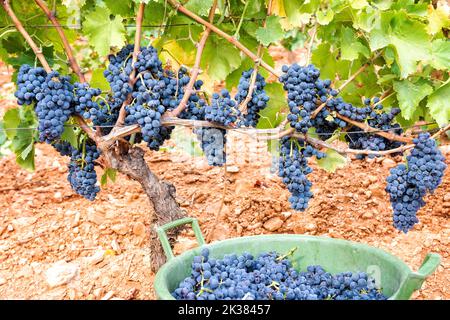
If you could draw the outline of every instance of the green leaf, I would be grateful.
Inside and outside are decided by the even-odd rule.
[[[397,92],[397,97],[401,111],[402,116],[407,120],[411,119],[420,102],[427,96],[433,92],[433,88],[428,84],[424,81],[420,81],[416,83],[413,83],[408,80],[404,80],[400,81],[395,81],[393,86],[395,91]]]
[[[35,169],[35,164],[34,159],[35,151],[34,144],[31,144],[32,147],[30,151],[25,158],[22,158],[17,152],[16,155],[16,161],[19,165],[21,167],[29,171],[34,171]]]
[[[181,127],[176,127],[171,136],[171,138],[175,143],[177,147],[191,156],[196,157],[203,156],[203,152],[197,139],[192,137],[196,135],[189,129]]]
[[[446,70],[450,69],[450,40],[438,39],[432,42],[431,45],[430,65],[437,69]]]
[[[24,149],[23,150],[20,154],[20,158],[23,160],[26,160],[30,153],[31,152],[32,152],[34,148],[34,144],[33,142],[31,143]]]
[[[366,0],[350,0],[348,1],[351,7],[355,9],[362,9],[370,5],[368,3]]]
[[[260,27],[256,32],[256,37],[259,42],[265,46],[267,46],[272,43],[273,43],[282,39],[284,35],[284,31],[282,29],[280,22],[280,17],[274,15],[267,17],[266,22],[266,27]]]
[[[3,123],[5,130],[6,135],[9,139],[13,139],[14,135],[15,137],[17,132],[16,128],[18,128],[21,121],[20,118],[19,109],[17,108],[13,108],[8,110],[7,110],[3,118]]]
[[[90,83],[90,86],[94,88],[98,88],[102,90],[102,91],[106,91],[110,90],[110,86],[103,74],[104,69],[100,69],[98,68],[94,70],[93,69],[92,76]]]
[[[358,58],[360,53],[367,58],[370,54],[369,49],[360,42],[356,34],[352,28],[342,27],[341,30],[341,51],[342,59],[352,61]]]
[[[302,12],[300,9],[301,5],[303,1],[299,0],[284,0],[284,4],[285,10],[287,16],[287,20],[291,26],[296,27],[300,27],[309,22],[312,15],[311,13]]]
[[[112,46],[122,47],[125,43],[125,28],[122,22],[123,20],[119,14],[114,17],[112,19],[110,9],[97,7],[97,8],[86,16],[83,26],[83,29],[90,42],[98,53],[103,56],[108,54]]]
[[[226,78],[226,76],[239,67],[241,63],[240,51],[227,41],[214,36],[210,36],[205,46],[202,59],[202,69],[207,71],[208,75],[214,80],[222,80]]]
[[[121,1],[115,0],[103,0],[105,4],[112,14],[118,14],[122,16],[126,16],[131,14],[132,10],[132,2],[129,0],[119,0]]]
[[[373,51],[389,46],[394,46],[396,53],[396,60],[400,68],[401,77],[405,78],[410,74],[416,71],[417,62],[426,59],[430,53],[430,47],[425,25],[419,21],[408,18],[405,12],[382,12],[381,17],[376,26],[370,33],[370,46]]]
[[[317,165],[318,163],[319,167],[327,171],[328,172],[335,172],[336,170],[345,166],[347,162],[347,159],[336,151],[329,148],[326,152],[327,157],[320,159],[317,160]]]
[[[259,113],[261,117],[258,123],[257,128],[263,129],[266,128],[273,128],[279,125],[282,120],[282,116],[280,112],[287,108],[287,104],[284,90],[282,85],[279,83],[273,82],[275,83],[268,83],[265,88],[266,93],[270,99],[266,107]]]
[[[449,105],[450,97],[450,83],[446,83],[446,84],[442,86],[430,95],[428,98],[427,108],[428,108],[430,113],[439,125],[441,128],[450,122],[450,103]]]
[[[318,11],[316,14],[317,22],[322,25],[327,25],[333,20],[334,16],[334,12],[331,10],[327,10],[326,12],[322,11]]]
[[[207,16],[212,5],[214,0],[190,0],[185,6],[188,10],[192,11],[198,15]]]
[[[5,132],[4,127],[3,121],[0,121],[0,150],[1,148],[1,147],[8,139]],[[0,153],[1,155],[1,151]]]
[[[440,32],[442,28],[446,28],[450,27],[450,20],[446,11],[445,7],[441,6],[434,9],[433,6],[429,6],[428,11],[428,23],[427,30],[429,34],[434,35],[439,32]]]
[[[64,130],[61,136],[61,140],[68,142],[75,148],[78,148],[78,139],[77,135],[76,130],[73,126],[65,126]]]
[[[116,180],[117,170],[112,168],[106,168],[101,178],[101,186],[103,186],[107,184],[108,178],[114,183]]]

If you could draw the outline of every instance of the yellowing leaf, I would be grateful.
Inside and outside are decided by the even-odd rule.
[[[450,20],[449,16],[450,14],[449,7],[447,6],[440,6],[435,9],[432,5],[428,5],[428,18],[429,24],[428,22],[427,30],[429,34],[433,35],[437,33],[443,28],[448,28],[450,25]]]

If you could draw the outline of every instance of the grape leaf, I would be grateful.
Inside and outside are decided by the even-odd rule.
[[[78,140],[77,135],[73,126],[65,126],[64,130],[61,136],[61,140],[68,142],[75,148],[78,148]]]
[[[367,58],[370,54],[369,49],[360,42],[357,37],[353,29],[352,28],[342,27],[341,30],[341,51],[342,59],[352,61],[358,58],[359,54],[361,54]]]
[[[114,183],[116,180],[117,170],[112,168],[106,168],[102,176],[101,177],[101,186],[105,186],[107,184],[108,178]]]
[[[287,20],[291,26],[296,27],[302,27],[302,25],[308,23],[312,15],[311,13],[308,13],[300,11],[300,8],[303,1],[299,0],[284,0],[284,6],[286,11],[287,19]]]
[[[348,1],[351,7],[355,9],[361,9],[369,6],[368,2],[365,0],[350,0]]]
[[[103,56],[108,54],[110,51],[110,47],[114,46],[121,47],[125,44],[125,28],[122,22],[123,20],[120,15],[110,18],[111,13],[109,9],[97,7],[96,9],[87,15],[84,21],[83,29],[90,42],[98,53]]]
[[[428,8],[428,23],[427,30],[429,34],[433,35],[441,31],[442,28],[446,28],[450,27],[450,20],[446,11],[445,7],[441,6],[440,6],[435,9],[434,8],[431,4]]]
[[[416,71],[417,62],[426,59],[430,53],[430,47],[428,37],[426,30],[426,25],[416,20],[408,18],[405,12],[381,12],[381,19],[377,22],[376,26],[370,33],[369,38],[370,46],[373,51],[389,46],[394,46],[396,53],[396,60],[400,68],[401,76],[403,78]]]
[[[112,14],[118,14],[122,16],[127,16],[128,14],[129,16],[132,11],[132,2],[129,0],[119,0],[121,1],[115,0],[103,0],[103,1]]]
[[[450,122],[450,103],[449,105],[450,97],[450,81],[439,88],[431,94],[428,98],[427,107],[430,113],[437,123],[442,127]]]
[[[103,91],[108,91],[110,88],[110,86],[103,74],[104,69],[96,68],[92,73],[91,81],[90,82],[90,86],[94,88],[98,88],[102,90]]]
[[[171,138],[175,143],[176,146],[188,154],[193,157],[199,157],[204,155],[199,143],[197,139],[195,138],[196,136],[191,129],[180,127],[176,127],[172,133]]]
[[[433,92],[433,88],[428,84],[424,81],[420,81],[416,83],[413,83],[408,80],[404,80],[400,81],[395,81],[393,86],[395,91],[397,92],[397,97],[401,111],[402,116],[407,120],[410,120],[415,110],[418,106],[420,102],[427,96]]]
[[[431,59],[429,61],[430,65],[437,69],[446,70],[450,69],[450,40],[438,39],[431,42],[431,50],[432,54],[430,56]]]
[[[206,16],[209,14],[209,11],[212,5],[214,0],[190,0],[185,6],[186,8],[195,13],[199,15]]]
[[[335,172],[336,170],[345,166],[347,162],[347,158],[343,156],[336,151],[329,148],[326,152],[326,157],[321,159],[318,159],[317,162],[318,166],[328,172]]]
[[[280,22],[280,17],[274,16],[273,15],[266,18],[266,26],[258,28],[256,32],[256,37],[259,42],[265,46],[275,42],[283,38],[284,34]]]
[[[257,128],[273,128],[277,126],[282,120],[280,112],[287,108],[287,104],[285,94],[283,87],[280,83],[268,83],[265,88],[265,90],[270,99],[265,109],[260,112],[261,117],[258,123]]]
[[[21,121],[20,119],[19,110],[18,108],[12,108],[8,110],[7,110],[3,117],[3,124],[5,129],[5,133],[6,135],[9,139],[13,139],[17,132],[17,128],[18,128]]]
[[[321,25],[327,25],[333,20],[334,16],[334,12],[331,10],[327,10],[326,12],[322,11],[318,11],[316,14],[317,22]]]
[[[29,146],[31,146],[31,149],[27,154],[25,158],[21,158],[23,157],[19,156],[19,153],[21,156],[22,152],[18,153],[16,153],[16,161],[19,165],[21,167],[29,171],[34,171],[35,169],[35,160],[34,162],[35,149],[34,144],[30,144]]]
[[[205,46],[202,59],[202,69],[207,71],[212,80],[221,80],[225,79],[227,75],[240,66],[241,62],[240,52],[231,44],[225,40],[212,36],[210,36]]]

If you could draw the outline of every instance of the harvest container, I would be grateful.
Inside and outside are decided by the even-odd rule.
[[[287,252],[293,248],[298,247],[290,258],[296,270],[305,270],[308,265],[320,265],[331,274],[348,271],[364,271],[378,280],[383,292],[391,300],[409,300],[414,291],[420,289],[426,278],[432,274],[440,264],[441,258],[438,254],[432,253],[428,254],[417,272],[413,272],[402,260],[382,250],[370,246],[349,241],[324,237],[287,234],[263,235],[234,238],[206,245],[197,221],[193,218],[184,218],[167,224],[158,228],[157,232],[167,258],[167,263],[162,266],[155,276],[154,287],[158,300],[174,300],[171,294],[181,281],[190,274],[192,260],[195,255],[200,255],[201,247],[207,247],[210,251],[210,256],[214,258],[222,258],[225,254],[249,252],[254,255],[269,251],[275,251],[282,254]],[[168,230],[186,224],[191,224],[198,243],[199,247],[187,251],[176,257],[173,253],[166,234]]]

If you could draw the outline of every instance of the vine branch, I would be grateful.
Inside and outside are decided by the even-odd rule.
[[[194,65],[191,71],[191,76],[190,80],[185,89],[185,92],[178,106],[173,110],[169,112],[170,116],[175,117],[179,115],[185,108],[188,101],[193,92],[193,87],[197,79],[198,75],[200,71],[200,65],[203,52],[206,42],[210,34],[211,29],[207,26],[200,40],[197,45],[197,50]],[[215,11],[217,7],[217,0],[215,0],[210,10],[208,19],[211,24],[213,22],[214,18]]]
[[[42,0],[35,0],[36,4],[42,9],[48,18],[55,27],[61,40],[71,67],[82,83],[87,82],[74,56],[72,48],[69,43],[67,38],[61,26],[53,13],[46,5]]]

